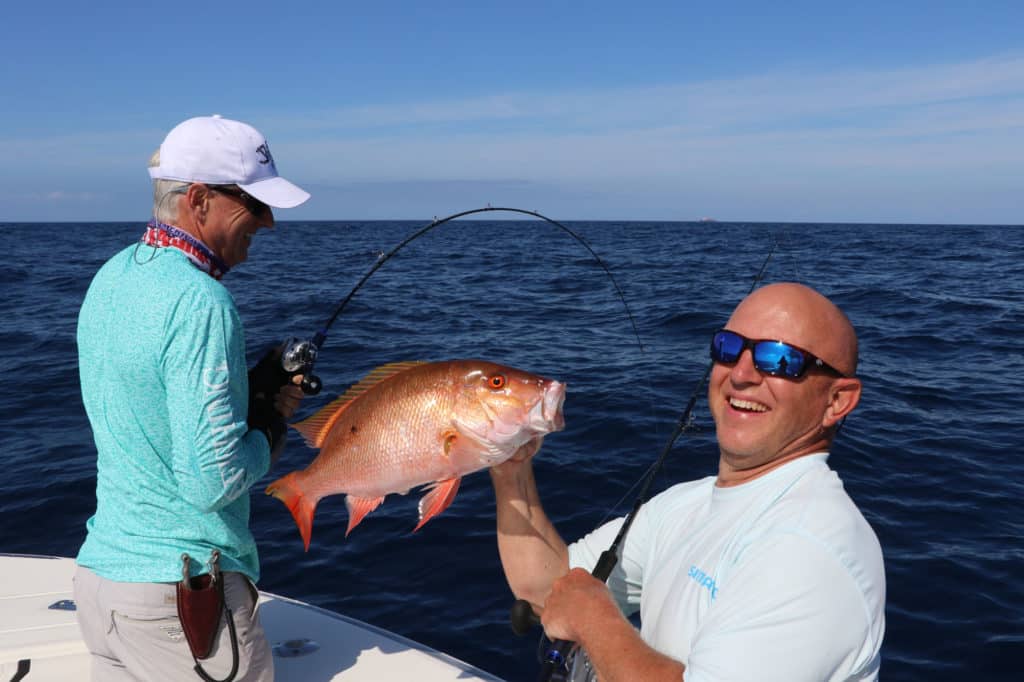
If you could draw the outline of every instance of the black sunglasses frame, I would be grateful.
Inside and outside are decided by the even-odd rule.
[[[713,334],[710,349],[712,359],[717,363],[731,365],[738,362],[744,351],[750,349],[752,356],[752,361],[756,369],[763,374],[788,379],[798,380],[810,370],[815,369],[830,373],[838,377],[846,378],[846,375],[808,351],[793,344],[775,339],[750,339],[736,332],[726,329],[719,329]],[[780,344],[791,350],[796,351],[804,356],[804,363],[799,372],[792,375],[774,370],[766,370],[757,366],[755,347],[761,343]],[[722,333],[729,334],[742,340],[742,345],[735,360],[729,362],[716,357],[715,340]]]
[[[233,196],[240,199],[247,210],[255,217],[260,218],[264,216],[270,209],[269,205],[257,199],[240,188],[232,185],[223,185],[207,184],[206,186],[213,191],[223,194]]]

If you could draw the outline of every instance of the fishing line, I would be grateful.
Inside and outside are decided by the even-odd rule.
[[[672,434],[646,478],[632,509],[625,519],[612,543],[600,556],[591,574],[605,583],[618,561],[618,549],[646,499],[653,481],[678,437],[692,426],[692,412],[700,394],[715,364],[711,360],[698,382]],[[573,642],[564,640],[553,640],[549,647],[538,678],[539,682],[548,682],[557,670],[566,668]],[[540,624],[540,620],[526,600],[517,600],[512,609],[511,617],[513,630],[518,634],[525,634],[531,626]],[[762,278],[777,245],[774,241],[747,294],[753,292]]]
[[[373,266],[369,269],[340,302],[320,330],[309,341],[293,338],[286,341],[281,360],[282,367],[290,375],[302,374],[304,378],[301,387],[306,394],[315,395],[323,388],[319,378],[311,373],[330,328],[356,294],[376,271],[408,244],[438,227],[453,220],[470,215],[495,211],[518,213],[540,219],[564,231],[585,248],[604,271],[610,281],[628,316],[640,353],[645,351],[634,316],[616,279],[606,264],[583,237],[565,225],[538,212],[515,207],[486,207],[459,212],[440,219],[435,217],[433,221],[408,236],[387,253],[381,252]],[[606,518],[644,481],[641,475],[612,507]]]
[[[610,270],[586,240],[568,227],[535,211],[516,208],[488,206],[456,213],[440,219],[436,218],[430,223],[407,237],[390,251],[379,257],[377,261],[337,306],[330,317],[311,340],[289,339],[281,359],[283,369],[290,375],[302,374],[304,378],[301,387],[306,394],[313,395],[321,391],[322,383],[312,372],[320,350],[325,342],[330,328],[347,305],[372,275],[397,253],[408,244],[436,228],[455,219],[470,215],[495,211],[504,211],[532,216],[555,226],[567,233],[583,246],[606,273],[625,309],[641,353],[644,349],[635,320],[622,291]]]
[[[799,273],[799,268],[800,264],[799,259],[795,254],[796,249],[788,247],[796,240],[791,238],[791,233],[788,228],[784,228],[781,232],[776,235],[776,241],[785,245],[784,252],[788,256],[785,262],[779,262],[784,271],[791,273],[785,277],[790,281],[798,282],[803,281]],[[785,265],[788,261],[788,267]]]
[[[659,461],[653,461],[634,481],[627,490],[623,493],[619,499],[609,506],[607,511],[601,519],[595,524],[595,528],[601,526],[616,514],[616,511],[631,494],[636,490],[644,483],[646,476],[654,476],[654,471],[660,467]],[[767,260],[763,265],[757,277],[754,281],[754,287],[763,277],[764,269],[767,265]],[[771,251],[777,250],[781,243],[780,239],[776,236],[773,241]],[[691,413],[690,418],[690,427],[693,423],[693,416]],[[700,391],[700,383],[697,390]],[[686,431],[692,430],[688,427]]]

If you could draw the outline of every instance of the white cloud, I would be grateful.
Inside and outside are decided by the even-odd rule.
[[[968,172],[974,166],[1000,167],[1017,162],[1024,154],[1024,56],[1008,55],[962,63],[887,70],[822,73],[781,73],[724,81],[587,92],[503,94],[455,101],[442,100],[325,112],[311,118],[274,121],[278,131],[297,131],[276,148],[279,159],[301,159],[302,172],[321,181],[451,178],[456,177],[558,179],[672,183],[677,176],[729,173],[736,177],[755,176],[759,169],[785,167],[792,173],[811,175],[825,169],[866,169],[935,172],[938,168]]]
[[[897,208],[900,194],[932,192],[938,205],[963,199],[950,188],[972,191],[991,205],[993,187],[1009,187],[1008,177],[1020,179],[1024,145],[1024,54],[1008,54],[959,63],[842,72],[788,71],[732,79],[635,88],[549,92],[495,92],[477,97],[374,104],[337,110],[265,113],[252,119],[268,134],[282,173],[294,181],[344,188],[356,182],[395,183],[445,180],[536,183],[529,189],[575,197],[600,195],[619,202],[618,217],[628,217],[639,204],[655,202],[668,207],[684,192],[731,201],[777,208],[814,194],[822,204],[830,196],[882,196]],[[145,184],[144,163],[166,131],[124,130],[48,138],[0,139],[0,156],[18,162],[7,166],[7,185],[32,182],[76,188],[49,201],[101,191],[100,181]],[[46,191],[31,187],[32,201],[43,201]],[[471,184],[462,183],[460,191],[474,192]],[[856,216],[830,215],[823,218],[852,219]],[[776,211],[760,219],[783,218]]]
[[[390,128],[473,123],[502,130],[545,125],[557,130],[569,125],[574,130],[640,129],[678,125],[694,131],[744,124],[769,125],[776,122],[815,117],[865,115],[886,117],[893,108],[904,109],[960,100],[977,100],[996,97],[1024,98],[1024,55],[1008,55],[961,63],[875,71],[861,70],[826,73],[786,72],[733,79],[638,88],[613,88],[597,91],[495,93],[479,97],[454,100],[448,99],[349,108],[274,119],[280,129],[332,131],[342,135]],[[977,106],[992,106],[980,101]]]
[[[45,200],[53,202],[87,202],[96,200],[98,198],[96,193],[90,192],[72,192],[60,190],[54,190],[46,193],[43,197]]]

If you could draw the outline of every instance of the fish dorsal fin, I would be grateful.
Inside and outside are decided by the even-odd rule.
[[[406,361],[386,364],[375,368],[357,383],[353,385],[342,395],[331,402],[307,419],[292,425],[304,438],[308,446],[317,449],[321,448],[330,430],[347,407],[355,400],[381,382],[390,377],[412,368],[426,363],[422,361]]]

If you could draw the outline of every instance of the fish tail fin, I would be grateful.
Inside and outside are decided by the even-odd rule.
[[[458,491],[461,480],[460,476],[440,481],[433,484],[433,489],[422,498],[419,503],[419,522],[413,532],[417,531],[428,521],[445,510],[453,501]]]
[[[306,495],[300,483],[296,472],[292,472],[271,483],[266,489],[266,494],[271,495],[281,500],[291,512],[300,532],[306,551],[309,549],[313,519],[315,511],[319,498],[314,498]]]

